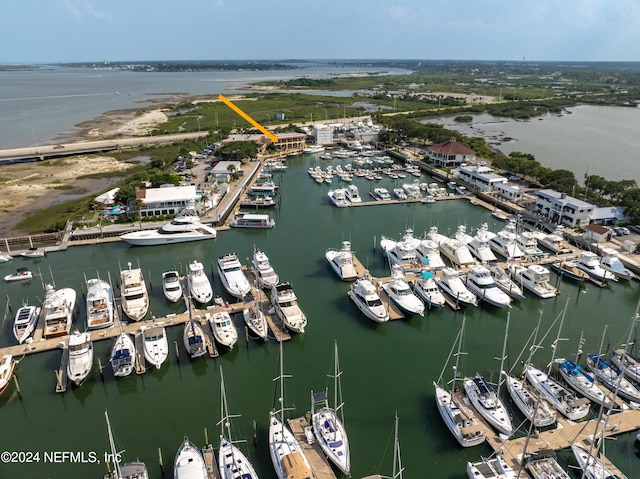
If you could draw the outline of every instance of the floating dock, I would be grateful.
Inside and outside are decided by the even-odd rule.
[[[309,426],[306,417],[301,417],[288,420],[289,427],[301,446],[305,455],[309,462],[313,473],[316,479],[336,479],[336,476],[317,442],[310,444],[307,440],[305,433],[305,428]]]

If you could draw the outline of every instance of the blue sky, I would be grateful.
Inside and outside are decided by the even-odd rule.
[[[278,59],[371,58],[514,60],[640,61],[640,2],[636,0],[437,0],[273,0],[89,0],[0,0],[0,63],[40,62],[220,59]]]

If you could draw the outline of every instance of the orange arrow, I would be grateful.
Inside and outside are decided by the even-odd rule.
[[[242,110],[221,94],[220,94],[218,98],[229,107],[252,125],[263,133],[274,143],[278,142],[278,138],[257,122]]]

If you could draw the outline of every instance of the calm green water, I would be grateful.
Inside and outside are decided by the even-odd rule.
[[[184,268],[190,260],[198,258],[211,269],[218,255],[235,251],[246,264],[255,246],[265,250],[283,281],[291,281],[309,321],[307,332],[284,344],[284,371],[294,376],[286,384],[286,403],[295,406],[295,416],[303,415],[310,408],[310,391],[328,386],[334,339],[339,344],[346,423],[352,450],[352,475],[356,478],[376,472],[391,475],[393,419],[397,410],[405,477],[465,478],[465,462],[490,453],[489,448],[460,449],[442,422],[434,403],[432,382],[438,378],[462,321],[462,314],[446,309],[380,326],[361,316],[346,295],[349,285],[339,281],[324,259],[324,252],[349,238],[358,257],[376,277],[389,275],[378,243],[381,235],[398,238],[408,226],[419,236],[436,224],[443,233],[465,223],[470,229],[485,221],[494,227],[490,214],[464,201],[447,201],[436,204],[394,205],[340,209],[331,206],[326,195],[330,185],[318,185],[307,175],[307,168],[319,161],[307,156],[288,160],[289,170],[275,178],[281,183],[282,201],[274,212],[276,227],[269,231],[234,230],[221,233],[215,241],[195,244],[135,248],[120,244],[74,247],[36,262],[18,259],[1,267],[6,272],[26,264],[39,268],[46,279],[53,273],[57,286],[72,286],[80,293],[85,275],[116,278],[128,260],[140,264],[151,284],[151,310],[156,317],[175,311],[163,299],[160,280],[162,270]],[[187,360],[181,341],[182,327],[169,329],[169,339],[180,343],[180,362],[173,353],[160,370],[115,381],[108,367],[102,380],[96,372],[81,388],[56,395],[54,370],[59,366],[60,350],[26,357],[17,368],[23,399],[19,399],[12,386],[0,399],[0,450],[40,451],[40,464],[0,464],[0,478],[103,477],[105,464],[43,463],[44,451],[96,452],[101,460],[108,446],[103,410],[108,409],[118,445],[126,449],[125,460],[139,458],[147,463],[151,476],[159,479],[158,448],[162,449],[167,477],[172,477],[173,457],[185,434],[202,446],[206,427],[210,441],[217,445],[219,410],[219,366],[223,366],[230,408],[243,416],[234,422],[236,438],[248,438],[247,450],[262,479],[275,478],[267,447],[268,411],[272,408],[279,347],[273,340],[263,344],[241,338],[234,350],[225,352],[217,359]],[[558,355],[574,355],[581,330],[585,332],[585,352],[598,351],[604,325],[610,325],[605,342],[617,347],[625,339],[640,294],[637,283],[613,285],[604,289],[589,287],[581,290],[563,281],[558,299],[541,301],[530,296],[512,309],[508,353],[514,361],[542,312],[543,329],[548,327],[561,312],[568,298],[569,304]],[[464,374],[495,374],[499,364],[507,312],[483,307],[467,311]],[[608,454],[630,478],[639,465],[631,435],[608,444]],[[33,303],[44,296],[39,282],[1,285],[3,297],[9,297],[14,312],[24,298]],[[558,332],[554,329],[533,361],[543,368],[551,357],[550,344]],[[107,363],[111,341],[96,343],[96,357]],[[1,345],[12,344],[10,317],[0,331]],[[369,184],[356,178],[363,199],[368,194]],[[77,318],[84,318],[83,297],[79,295]],[[257,447],[252,442],[252,420],[257,424]],[[391,189],[395,184],[385,179],[380,184]],[[223,290],[216,274],[214,287]],[[242,326],[242,317],[235,317],[237,326]],[[514,424],[523,419],[514,412]]]

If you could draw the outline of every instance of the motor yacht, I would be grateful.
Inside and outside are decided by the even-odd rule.
[[[11,273],[4,276],[4,281],[9,282],[17,281],[30,280],[34,278],[34,273],[25,267],[21,267],[16,269],[16,273]]]
[[[199,319],[191,319],[186,322],[183,329],[183,343],[187,352],[192,360],[202,356],[207,352],[205,340],[205,334]]]
[[[524,295],[523,291],[518,284],[512,280],[507,272],[502,267],[497,264],[491,264],[487,267],[497,286],[506,293],[513,299],[519,301],[524,299]]]
[[[378,187],[373,190],[373,194],[374,198],[375,199],[379,201],[384,201],[391,200],[391,196],[386,188]]]
[[[319,144],[314,144],[316,145],[311,145],[303,149],[303,153],[310,154],[316,153],[320,153],[325,151],[325,147]]]
[[[162,272],[162,280],[163,294],[167,300],[173,303],[178,302],[182,297],[182,287],[180,281],[179,273],[173,269],[172,271]]]
[[[618,254],[616,250],[611,248],[601,248],[602,256],[600,262],[602,268],[614,274],[619,279],[626,280],[630,280],[636,277],[636,275],[632,271],[625,267],[621,260],[618,258]]]
[[[126,316],[134,321],[138,321],[144,318],[148,312],[149,302],[148,294],[145,281],[140,267],[133,270],[129,261],[128,268],[120,272],[121,283],[120,287],[121,293],[121,303],[122,309]]]
[[[307,318],[301,309],[298,303],[297,298],[290,283],[278,283],[271,291],[271,301],[274,309],[277,315],[283,322],[286,328],[297,333],[303,333],[307,324]]]
[[[45,299],[43,303],[42,310],[44,325],[43,338],[49,338],[68,335],[71,327],[74,307],[76,300],[76,291],[71,288],[63,288],[56,290],[53,285],[47,284],[45,288]]]
[[[273,228],[275,225],[275,221],[267,214],[257,214],[244,212],[236,212],[229,224],[230,227],[237,228],[244,228],[267,229]]]
[[[573,281],[582,282],[590,278],[589,274],[577,267],[577,260],[565,260],[555,261],[550,264],[551,269],[557,274]]]
[[[364,277],[357,280],[351,284],[348,295],[361,312],[368,318],[376,322],[381,323],[385,322],[389,320],[389,314],[387,309],[384,305],[371,279]]]
[[[442,254],[450,260],[455,266],[465,266],[477,263],[464,241],[470,241],[471,237],[466,234],[466,227],[462,225],[459,226],[456,234],[454,237],[445,239],[439,243],[439,247]]]
[[[200,222],[200,219],[193,207],[188,207],[183,210],[170,221],[158,229],[152,230],[143,230],[126,233],[120,236],[122,240],[132,245],[141,246],[168,244],[197,241],[202,240],[215,239],[217,235],[217,231],[213,228]]]
[[[341,188],[333,190],[329,190],[327,194],[332,204],[337,207],[345,207],[350,206],[350,203],[346,196],[346,189]]]
[[[498,395],[484,378],[477,373],[473,378],[465,378],[463,382],[465,391],[471,402],[480,415],[495,429],[506,436],[510,436],[513,432],[513,427],[507,410]]]
[[[143,326],[142,329],[144,356],[147,362],[159,369],[168,356],[168,343],[165,328],[160,326],[154,327],[147,327]]]
[[[488,268],[482,265],[474,265],[469,267],[466,277],[466,287],[472,292],[481,300],[498,308],[511,307],[511,297],[505,292],[498,287]]]
[[[207,479],[209,475],[204,459],[199,449],[190,442],[186,436],[184,440],[177,452],[174,462],[174,468],[173,475],[174,479]]]
[[[362,199],[359,193],[358,187],[357,186],[352,184],[347,187],[345,191],[345,195],[347,200],[351,203],[355,204],[356,203],[361,203]]]
[[[218,257],[218,271],[222,283],[225,289],[228,293],[236,298],[241,299],[250,291],[251,286],[242,269],[240,261],[235,253],[231,253]]]
[[[30,338],[36,326],[40,316],[41,308],[36,306],[24,304],[17,311],[15,317],[13,327],[13,333],[18,343],[23,343]]]
[[[561,236],[552,233],[550,234],[541,233],[537,234],[534,232],[539,245],[548,250],[554,254],[563,254],[572,252],[571,248],[566,244]]]
[[[87,329],[91,330],[110,327],[114,322],[114,300],[113,289],[109,283],[98,278],[92,278],[87,281],[86,305],[87,313]]]
[[[505,227],[497,233],[488,232],[487,235],[489,238],[489,245],[495,252],[509,260],[521,258],[525,255],[518,245],[516,238],[516,221],[512,218]]]
[[[489,232],[487,223],[483,223],[477,230],[476,233],[466,245],[473,256],[481,262],[486,263],[498,261],[489,244]]]
[[[330,249],[326,251],[325,256],[331,267],[343,281],[352,281],[358,278],[356,269],[354,265],[353,256],[351,249],[351,245],[349,241],[343,241],[342,246],[340,250]]]
[[[425,303],[429,307],[443,307],[445,303],[445,297],[439,289],[436,282],[435,277],[431,270],[430,264],[428,259],[423,259],[423,266],[418,280],[415,285],[415,292]]]
[[[609,409],[620,409],[619,405],[614,402],[612,393],[598,385],[592,375],[587,372],[578,364],[566,358],[556,358],[554,361],[561,376],[564,380],[574,391],[595,403],[603,406]]]
[[[416,272],[420,271],[420,263],[417,258],[416,247],[420,241],[414,237],[412,229],[407,229],[405,233],[400,241],[395,241],[385,236],[381,236],[380,245],[385,252],[390,265],[396,264],[402,267],[404,272]]]
[[[600,262],[600,259],[597,254],[589,251],[583,251],[578,257],[576,265],[578,268],[588,273],[590,277],[598,281],[617,281],[616,275],[602,266]]]
[[[597,380],[610,390],[616,393],[622,398],[640,405],[640,391],[629,381],[607,362],[597,353],[587,354],[587,366],[594,374]]]
[[[477,298],[474,293],[467,288],[462,280],[458,271],[452,268],[447,267],[442,270],[440,278],[436,280],[437,285],[444,294],[450,297],[456,304],[463,305],[477,306]]]
[[[394,196],[399,200],[406,200],[409,198],[408,197],[405,191],[401,188],[396,188],[394,189],[393,190]]]
[[[134,343],[130,336],[123,330],[117,338],[112,346],[110,360],[114,376],[119,377],[124,377],[129,375],[133,371],[135,364],[136,351]]]
[[[238,339],[238,333],[236,328],[229,313],[225,311],[220,311],[207,316],[215,340],[220,344],[230,349],[232,349]]]
[[[508,266],[509,271],[512,278],[515,282],[543,299],[554,298],[558,293],[558,289],[549,283],[550,271],[543,266],[536,264],[525,266],[513,263]]]
[[[188,279],[189,294],[192,298],[199,303],[204,305],[210,302],[213,296],[213,290],[209,279],[204,270],[203,264],[196,260],[194,260],[189,264]]]
[[[515,377],[502,370],[502,374],[505,378],[507,389],[513,401],[526,418],[537,428],[549,426],[556,422],[556,412],[549,406],[547,402],[538,397],[538,396],[526,382]]]
[[[533,257],[535,258],[544,256],[546,254],[538,247],[538,241],[534,235],[529,231],[522,231],[516,235],[516,240],[517,244],[522,251],[526,256]]]
[[[268,257],[262,250],[255,250],[253,255],[252,264],[252,270],[260,287],[267,288],[273,288],[279,281],[279,277],[271,265]]]
[[[417,245],[415,249],[418,260],[421,261],[428,259],[430,267],[432,270],[436,271],[446,267],[446,265],[441,257],[439,248],[437,243],[430,239],[422,239]]]
[[[575,421],[583,418],[589,413],[590,407],[590,403],[588,399],[576,397],[572,392],[550,377],[544,372],[534,367],[530,364],[525,364],[524,371],[527,380],[546,401],[555,409],[568,419]]]
[[[392,265],[391,278],[389,282],[382,285],[382,287],[392,301],[405,313],[423,315],[425,306],[418,296],[415,295],[405,280],[405,275],[400,265]]]
[[[89,332],[80,332],[76,330],[73,334],[69,336],[68,349],[69,356],[67,366],[67,372],[69,380],[76,386],[81,386],[88,376],[92,368],[94,355],[93,350],[93,344],[91,340]]]
[[[419,181],[417,180],[411,183],[404,183],[402,186],[403,191],[404,191],[408,198],[413,199],[421,198],[422,196],[420,189]]]

